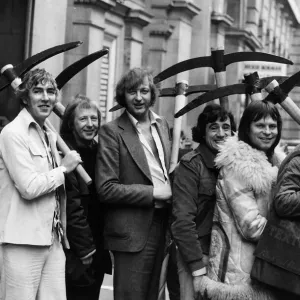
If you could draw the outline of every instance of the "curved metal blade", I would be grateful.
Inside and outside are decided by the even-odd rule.
[[[175,114],[175,118],[177,118],[183,115],[193,109],[199,106],[215,99],[217,99],[226,96],[237,94],[245,94],[249,88],[250,86],[246,84],[233,84],[235,85],[230,85],[225,87],[221,87],[217,89],[208,92],[199,96],[193,100]]]
[[[56,78],[58,89],[60,89],[73,77],[83,69],[90,64],[96,60],[107,54],[110,51],[107,49],[103,49],[101,50],[93,53],[86,56],[72,64],[62,71]]]
[[[232,63],[246,61],[261,61],[274,62],[284,64],[288,64],[293,65],[293,62],[285,58],[278,56],[261,52],[235,52],[237,53],[232,53],[224,55],[224,62],[225,66],[227,66]]]
[[[287,94],[297,85],[299,86],[300,82],[300,71],[294,74],[283,82],[280,85],[281,90]]]
[[[154,83],[156,84],[172,76],[182,72],[200,67],[212,67],[212,60],[210,56],[204,56],[206,57],[201,57],[189,59],[184,61],[182,61],[166,69],[154,77]]]
[[[185,96],[196,93],[201,93],[206,92],[212,90],[216,88],[216,85],[208,84],[204,85],[197,85],[189,86],[186,91]],[[175,97],[176,95],[176,88],[162,88],[160,92],[159,97]]]
[[[109,112],[113,112],[123,108],[125,108],[119,104],[118,104],[116,105],[109,110]]]
[[[14,69],[15,73],[20,77],[29,70],[31,69],[40,63],[51,57],[66,51],[77,47],[83,43],[80,41],[75,41],[77,42],[73,42],[60,45],[53,47],[38,53],[30,57],[21,63],[15,66]],[[0,91],[7,87],[10,83],[4,76],[0,76]]]

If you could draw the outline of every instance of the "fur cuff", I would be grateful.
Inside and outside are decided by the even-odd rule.
[[[232,285],[214,281],[210,279],[206,276],[202,276],[203,279],[201,283],[200,291],[201,295],[204,299],[217,300],[278,300],[275,295],[275,294],[259,285],[241,284]]]

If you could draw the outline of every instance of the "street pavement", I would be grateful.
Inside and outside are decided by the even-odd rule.
[[[99,300],[113,300],[113,277],[112,275],[108,275],[106,274],[104,278],[104,280],[101,289]],[[166,295],[165,300],[169,300],[169,297],[167,289],[166,291]]]

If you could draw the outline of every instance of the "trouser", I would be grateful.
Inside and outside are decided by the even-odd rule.
[[[4,288],[4,300],[19,300],[23,299],[30,300],[66,300],[65,275],[65,255],[63,251],[61,243],[58,240],[56,234],[52,246],[39,246],[12,244],[3,244],[3,256],[4,280],[3,284]]]
[[[70,300],[99,300],[100,290],[104,277],[104,273],[102,273],[101,276],[99,275],[95,282],[92,284],[93,285],[80,287],[81,286],[75,286],[67,282],[66,284],[67,290],[67,299]]]
[[[177,252],[175,243],[173,242],[171,246],[170,247],[170,254],[168,266],[167,271],[167,284],[169,295],[170,300],[180,300],[180,287],[178,274],[177,259]]]
[[[178,271],[180,286],[180,299],[183,300],[202,300],[201,294],[197,293],[197,295],[194,291],[193,282],[193,277],[187,265],[184,261],[179,251],[177,249],[177,257]]]
[[[165,210],[157,210],[154,214],[147,241],[145,247],[139,252],[125,252],[113,251],[114,259],[114,300],[156,300],[158,296],[158,288],[162,262],[164,257],[166,213]]]

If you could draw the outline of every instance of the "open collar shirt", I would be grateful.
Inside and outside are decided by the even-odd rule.
[[[151,175],[153,184],[154,187],[158,187],[166,184],[170,185],[168,174],[166,168],[164,152],[162,143],[159,134],[157,130],[157,124],[163,121],[158,115],[151,111],[149,111],[150,115],[151,131],[152,136],[158,151],[160,164],[156,159],[150,146],[142,132],[139,122],[127,111],[126,111],[130,120],[135,128],[144,151],[147,160]]]

